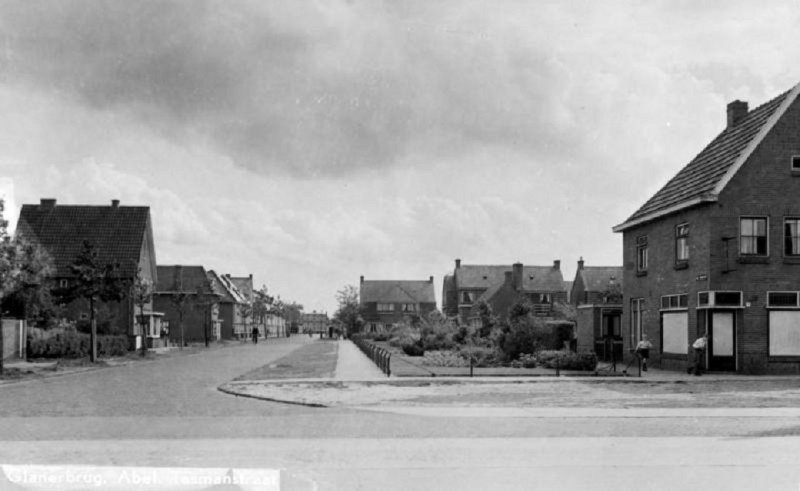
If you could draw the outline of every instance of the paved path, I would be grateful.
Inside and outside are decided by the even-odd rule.
[[[366,381],[379,380],[386,380],[387,376],[350,340],[340,340],[338,343],[338,355],[334,378],[338,380],[347,380],[351,381],[356,380]]]

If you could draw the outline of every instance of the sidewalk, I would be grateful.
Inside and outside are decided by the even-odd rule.
[[[338,380],[357,381],[365,381],[386,380],[387,376],[363,353],[358,349],[352,341],[348,340],[338,340],[338,351],[336,368],[334,374],[334,379]]]

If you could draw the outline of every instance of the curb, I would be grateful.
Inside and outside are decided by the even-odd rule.
[[[241,397],[272,402],[319,408],[327,408],[332,406],[316,403],[308,403],[296,401],[278,399],[276,398],[270,398],[251,394],[239,393],[227,388],[222,385],[217,387],[217,390],[223,393],[237,397]]]

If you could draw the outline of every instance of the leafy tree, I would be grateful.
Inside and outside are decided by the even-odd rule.
[[[490,334],[497,322],[497,318],[493,314],[492,308],[490,304],[484,300],[481,300],[478,304],[478,314],[480,322],[480,327],[477,332],[478,336],[482,338],[487,338]]]
[[[153,281],[143,276],[140,267],[137,272],[132,285],[131,292],[134,304],[139,307],[139,324],[141,329],[142,337],[141,356],[147,356],[147,345],[146,341],[148,320],[145,315],[144,307],[152,301],[153,293]]]
[[[44,284],[46,276],[52,271],[51,262],[45,253],[37,246],[20,235],[12,238],[7,231],[8,222],[3,218],[4,202],[0,199],[0,305],[7,296],[36,286],[37,291]],[[0,375],[3,371],[2,355],[3,351],[3,343],[2,328],[0,328]]]
[[[249,326],[249,319],[251,319],[253,315],[253,305],[248,302],[246,303],[238,304],[237,308],[240,316],[244,325],[244,333],[246,338],[250,335]]]
[[[266,286],[262,285],[261,289],[253,291],[254,298],[252,306],[252,314],[254,322],[263,326],[266,325],[267,316],[273,314],[275,300],[272,296],[268,295],[268,291]],[[265,339],[268,333],[265,332]]]
[[[91,328],[90,335],[90,362],[97,362],[97,338],[96,311],[95,306],[98,301],[104,302],[121,301],[126,295],[126,282],[119,277],[119,264],[102,264],[99,258],[99,253],[93,244],[84,240],[83,249],[69,268],[75,280],[69,287],[58,289],[58,294],[63,300],[68,301],[80,298],[84,299],[89,303]]]
[[[345,337],[362,330],[364,321],[362,317],[363,309],[359,301],[359,293],[357,288],[352,285],[347,285],[336,292],[336,298],[338,305],[338,309],[334,315],[334,319],[339,321],[345,332]]]

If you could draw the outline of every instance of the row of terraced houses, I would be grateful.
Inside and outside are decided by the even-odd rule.
[[[594,351],[603,359],[630,357],[632,350],[645,335],[653,344],[651,366],[683,371],[690,361],[692,341],[703,335],[708,335],[707,370],[746,373],[800,373],[800,104],[800,85],[751,110],[746,102],[736,100],[727,106],[727,125],[704,149],[626,220],[612,229],[623,238],[622,266],[589,267],[580,259],[574,281],[565,284],[557,260],[552,266],[506,265],[467,265],[456,259],[453,273],[443,276],[442,312],[464,323],[475,322],[478,304],[486,300],[498,315],[523,296],[533,303],[536,313],[547,316],[557,301],[569,301],[577,306],[577,349]],[[368,330],[386,329],[411,313],[424,314],[436,308],[433,279],[418,281],[378,281],[361,278],[361,298]]]
[[[88,243],[94,249],[99,264],[117,265],[116,275],[130,286],[137,275],[152,284],[153,296],[141,312],[130,293],[121,301],[101,303],[96,309],[99,327],[104,330],[129,335],[132,349],[144,343],[153,349],[181,342],[190,343],[247,337],[254,324],[262,334],[281,335],[286,334],[286,323],[281,315],[274,313],[258,316],[249,315],[254,299],[253,274],[237,277],[207,269],[200,265],[157,265],[150,208],[146,206],[124,206],[116,199],[107,206],[58,204],[55,199],[41,199],[40,204],[24,204],[21,209],[16,233],[39,245],[52,260],[51,282],[55,287],[68,288],[76,279],[71,267]],[[89,320],[89,305],[84,299],[77,299],[62,307],[66,320],[77,323]],[[147,322],[140,322],[143,315]]]

